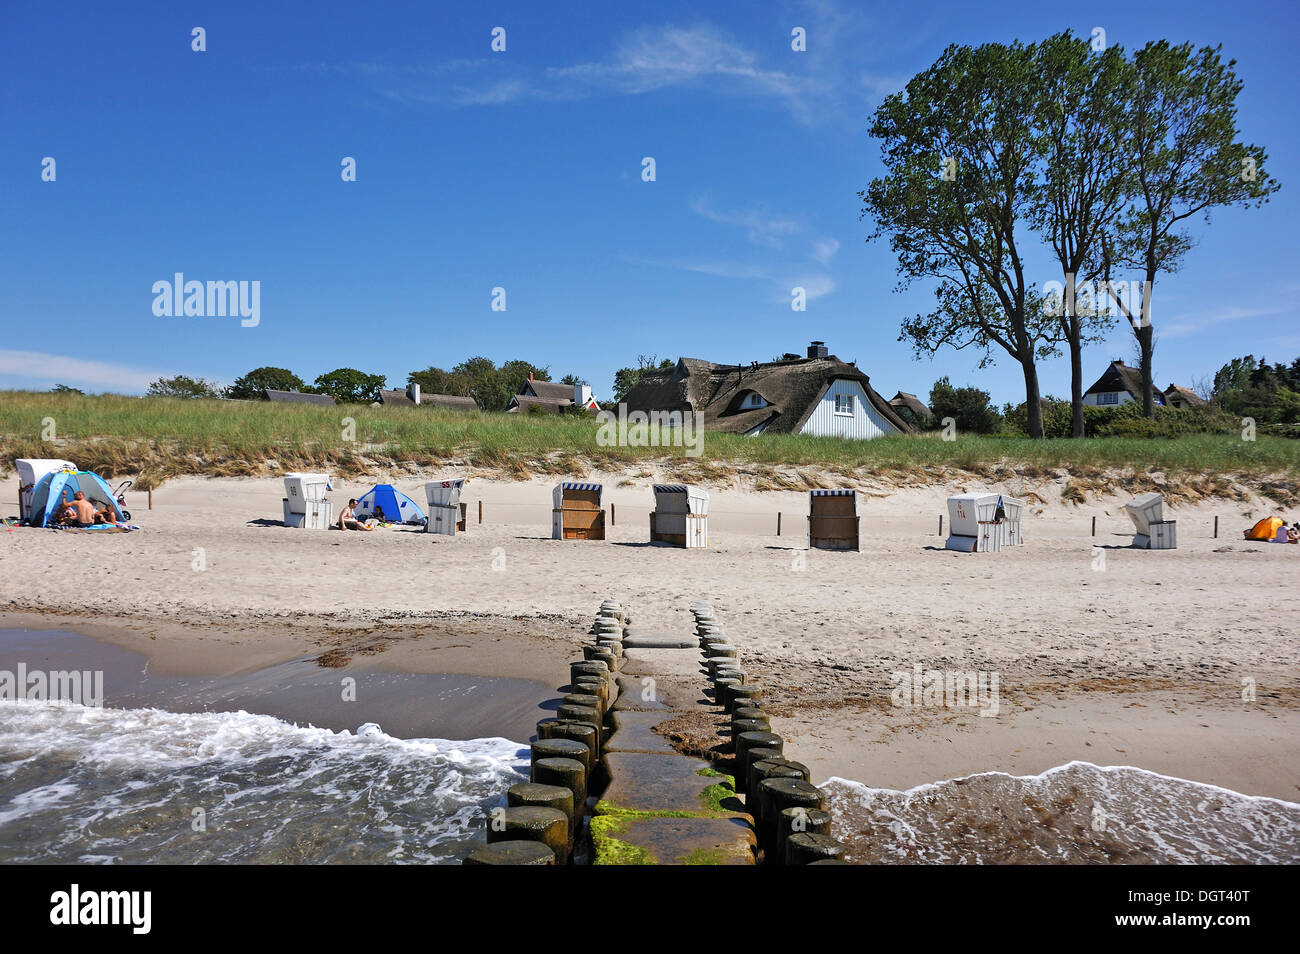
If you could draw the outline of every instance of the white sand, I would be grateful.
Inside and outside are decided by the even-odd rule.
[[[889,757],[873,773],[864,753],[887,748],[879,739],[850,739],[864,712],[844,701],[875,699],[870,721],[898,722],[899,714],[877,706],[890,690],[889,672],[913,666],[998,671],[1009,712],[1043,696],[1093,691],[1131,695],[1104,709],[1119,714],[1136,693],[1170,693],[1188,707],[1187,730],[1206,706],[1285,719],[1290,735],[1258,737],[1248,756],[1286,767],[1206,780],[1294,800],[1300,790],[1300,727],[1292,717],[1300,698],[1300,547],[1244,542],[1240,531],[1267,511],[1226,502],[1166,512],[1180,524],[1176,551],[1131,551],[1131,525],[1116,500],[1076,507],[1058,502],[1059,488],[1039,488],[1051,502],[1025,514],[1025,546],[993,554],[945,552],[936,524],[951,486],[901,490],[886,497],[860,497],[862,553],[806,551],[807,494],[712,490],[709,550],[691,551],[648,545],[649,480],[606,479],[606,503],[618,511],[606,543],[550,540],[551,482],[472,481],[468,487],[470,530],[454,539],[403,530],[356,533],[291,530],[280,526],[282,487],[278,479],[183,479],[167,482],[146,511],[144,493],[131,493],[128,503],[142,532],[94,535],[23,529],[6,534],[0,549],[0,612],[69,614],[79,619],[125,620],[142,629],[162,623],[205,624],[199,634],[238,627],[255,633],[241,642],[244,662],[291,645],[305,613],[337,627],[370,627],[382,620],[417,622],[449,613],[518,618],[519,639],[580,637],[602,596],[616,595],[642,625],[672,633],[688,632],[690,599],[712,601],[755,677],[790,707],[787,730],[802,743],[826,731],[837,750],[818,764],[826,772],[894,786],[973,768],[1039,770],[1075,758],[1098,759],[1081,738],[1057,759],[1022,715],[976,722],[975,759]],[[1162,735],[1160,745],[1177,756],[1150,767],[1165,771],[1194,758],[1199,744],[1190,733],[1184,752]],[[1038,739],[1042,760],[1001,758],[1026,739]],[[908,711],[905,723],[934,736],[932,714]],[[336,482],[335,507],[371,486]],[[1243,678],[1255,679],[1259,699],[1247,708],[1240,698]],[[423,504],[422,481],[397,480],[398,487]],[[0,482],[0,499],[17,500],[16,479]],[[178,647],[201,638],[168,631]],[[1211,538],[1214,515],[1220,516],[1220,539]],[[782,512],[783,536],[776,536],[776,512]],[[204,570],[192,569],[201,549]],[[1237,734],[1251,739],[1249,722]]]

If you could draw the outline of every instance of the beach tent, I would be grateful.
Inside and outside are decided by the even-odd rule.
[[[552,539],[570,539],[605,540],[605,516],[601,503],[603,488],[601,484],[564,481],[553,488]]]
[[[708,512],[709,494],[702,489],[680,484],[654,484],[653,489],[656,506],[650,514],[650,542],[663,542],[686,548],[708,548]]]
[[[355,512],[358,518],[378,517],[381,510],[383,520],[388,523],[409,524],[424,526],[427,522],[426,515],[416,502],[389,484],[379,484],[360,497]]]
[[[124,522],[124,518],[108,484],[96,474],[84,471],[60,470],[46,475],[37,483],[32,494],[31,512],[28,521],[31,526],[42,527],[52,524],[65,499],[70,500],[76,492],[80,492],[100,510],[106,504],[111,506],[115,521]]]
[[[465,531],[465,504],[461,503],[460,499],[463,488],[469,478],[451,478],[425,482],[426,499],[429,511],[429,519],[426,525],[426,532],[454,536],[457,530]]]
[[[19,520],[27,520],[30,511],[33,493],[40,480],[48,474],[64,470],[77,471],[76,465],[69,461],[57,459],[16,459],[15,467],[19,481]]]
[[[856,510],[856,491],[851,489],[820,489],[810,491],[809,534],[809,547],[814,548],[840,550],[859,550],[859,517]]]
[[[1245,532],[1245,539],[1251,540],[1270,541],[1275,540],[1279,527],[1285,527],[1285,522],[1280,517],[1265,517],[1259,521],[1249,530]]]

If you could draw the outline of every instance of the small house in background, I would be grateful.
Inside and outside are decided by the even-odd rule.
[[[779,361],[745,364],[720,364],[682,356],[672,368],[646,370],[625,398],[628,411],[700,413],[704,429],[746,435],[773,433],[868,439],[890,434],[910,433],[913,429],[882,396],[872,389],[868,376],[854,365],[829,354],[825,342],[812,341],[804,358],[789,353]]]
[[[1141,403],[1142,385],[1141,370],[1124,365],[1121,360],[1115,359],[1103,374],[1083,395],[1083,402],[1085,406],[1114,407],[1131,402]],[[1156,405],[1162,406],[1166,403],[1164,393],[1153,387],[1153,400]]]
[[[1164,392],[1165,403],[1171,407],[1182,409],[1207,406],[1207,402],[1190,389],[1171,384]]]
[[[464,396],[437,394],[422,394],[419,383],[412,383],[404,390],[394,390],[380,389],[377,404],[384,406],[426,406],[471,411],[480,409],[472,397]]]
[[[334,406],[336,402],[332,396],[324,394],[303,393],[295,390],[287,391],[268,389],[262,391],[264,400],[280,403],[301,403],[328,406]]]
[[[585,384],[570,385],[554,382],[536,381],[531,374],[529,378],[523,383],[506,408],[507,413],[529,413],[533,408],[548,413],[557,413],[570,408],[581,408],[588,411],[599,411],[601,406],[593,399],[590,386]]]
[[[934,417],[931,409],[914,394],[899,390],[889,401],[890,406],[894,408],[900,417],[916,428],[921,429],[928,427]]]

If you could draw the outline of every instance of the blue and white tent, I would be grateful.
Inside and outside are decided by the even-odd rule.
[[[382,517],[385,522],[423,526],[427,523],[427,516],[415,501],[389,484],[379,484],[359,498],[355,512],[359,518]]]
[[[72,499],[75,493],[80,492],[100,510],[106,505],[111,506],[115,521],[124,522],[124,517],[107,483],[95,473],[82,471],[62,470],[47,474],[37,483],[33,491],[28,523],[35,527],[44,527],[53,523],[59,509]]]

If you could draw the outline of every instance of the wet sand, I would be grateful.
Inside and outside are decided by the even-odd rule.
[[[363,724],[377,723],[386,734],[399,738],[469,739],[499,737],[526,743],[535,733],[535,721],[552,715],[558,704],[554,686],[534,680],[421,672],[403,672],[370,664],[323,668],[314,657],[301,657],[231,674],[177,675],[158,670],[147,655],[66,630],[0,629],[0,670],[15,673],[20,662],[28,672],[68,670],[102,672],[103,706],[124,709],[156,708],[178,713],[245,712],[272,716],[292,724],[354,733]]]

